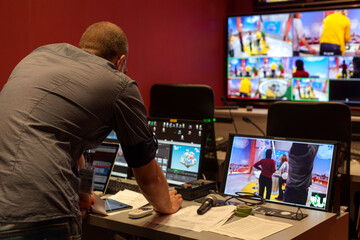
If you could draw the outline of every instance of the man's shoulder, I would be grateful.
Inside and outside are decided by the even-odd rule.
[[[33,52],[55,52],[59,53],[59,52],[67,50],[68,51],[78,51],[82,50],[70,44],[66,43],[55,43],[53,44],[49,44],[41,46],[35,49]]]

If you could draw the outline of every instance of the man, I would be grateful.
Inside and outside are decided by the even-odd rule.
[[[296,78],[308,78],[310,76],[308,72],[304,70],[304,64],[303,60],[299,59],[298,58],[295,62],[296,70],[293,74],[293,77]]]
[[[40,47],[27,56],[16,66],[0,94],[0,168],[0,236],[10,236],[6,229],[23,229],[17,233],[25,239],[50,239],[54,236],[72,236],[76,240],[81,233],[81,218],[78,193],[79,181],[76,165],[85,149],[95,147],[103,141],[113,128],[116,132],[129,166],[133,168],[134,175],[144,195],[159,213],[170,214],[176,212],[182,203],[182,197],[174,191],[169,193],[165,177],[154,158],[157,147],[156,140],[147,124],[146,111],[136,83],[127,76],[126,60],[128,55],[128,43],[124,32],[117,26],[109,22],[100,22],[92,25],[86,30],[81,39],[78,48],[68,44],[56,44]]]
[[[311,48],[309,44],[307,42],[304,36],[303,29],[303,25],[301,19],[302,14],[300,13],[296,13],[294,14],[293,25],[293,39],[294,37],[293,44],[293,56],[299,56],[300,54],[300,43],[301,43],[308,49],[309,53],[314,54],[316,53],[315,49]]]
[[[308,191],[309,188],[312,183],[312,173],[314,162],[319,146],[319,145],[310,145],[298,143],[293,143],[290,149],[289,154],[289,167],[288,178],[286,184],[284,198],[284,202],[286,202],[305,205],[307,201]]]
[[[259,196],[263,197],[265,188],[266,190],[266,199],[270,199],[272,190],[272,176],[273,174],[276,170],[275,165],[275,161],[271,158],[272,154],[272,149],[267,149],[265,153],[265,158],[261,160],[254,164],[254,168],[255,168],[262,171],[261,172],[259,179]]]
[[[339,10],[334,13],[327,16],[323,21],[323,28],[320,40],[320,55],[327,55],[325,56],[334,55],[345,55],[345,43],[351,40],[350,31],[350,21],[347,17],[347,10]]]

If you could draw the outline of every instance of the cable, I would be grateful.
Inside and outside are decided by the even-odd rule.
[[[221,97],[221,100],[225,103],[229,110],[230,117],[232,121],[236,135],[238,133],[237,129],[232,113],[230,106],[227,101],[225,97]]]
[[[265,199],[262,197],[249,192],[235,192],[236,196],[233,196],[225,200],[225,202],[229,201],[231,199],[235,199],[244,203],[249,206],[260,205],[265,203]]]
[[[243,120],[244,121],[251,124],[257,128],[263,135],[264,136],[266,136],[265,132],[256,124],[251,120],[247,117],[244,117],[242,118]]]

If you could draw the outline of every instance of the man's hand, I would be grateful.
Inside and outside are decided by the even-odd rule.
[[[172,210],[169,214],[175,213],[180,207],[183,201],[182,195],[176,192],[178,191],[175,190],[173,190],[169,192],[171,202],[172,206]]]
[[[89,213],[91,209],[91,207],[93,203],[93,199],[91,194],[83,193],[79,193],[79,204],[82,216],[82,220],[83,218],[84,220]]]
[[[76,166],[79,168],[86,166],[85,165],[85,159],[83,153],[78,160],[77,159]]]
[[[171,191],[169,192],[167,181],[161,169],[156,160],[152,160],[152,161],[145,165],[141,167],[132,169],[136,180],[142,192],[145,197],[154,208],[158,212],[164,214],[170,214],[176,212],[179,208],[183,200],[181,194],[178,194],[176,190]]]
[[[310,47],[308,48],[310,49],[308,49],[311,54],[315,54],[316,52],[316,50]]]

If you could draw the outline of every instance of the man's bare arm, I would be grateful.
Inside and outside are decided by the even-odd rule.
[[[156,161],[154,159],[146,165],[139,168],[134,168],[133,172],[137,182],[144,195],[149,202],[154,208],[157,211],[164,214],[170,214],[176,212],[182,204],[183,200],[181,195],[177,194],[176,190],[169,192],[167,182],[165,177],[160,167]]]

